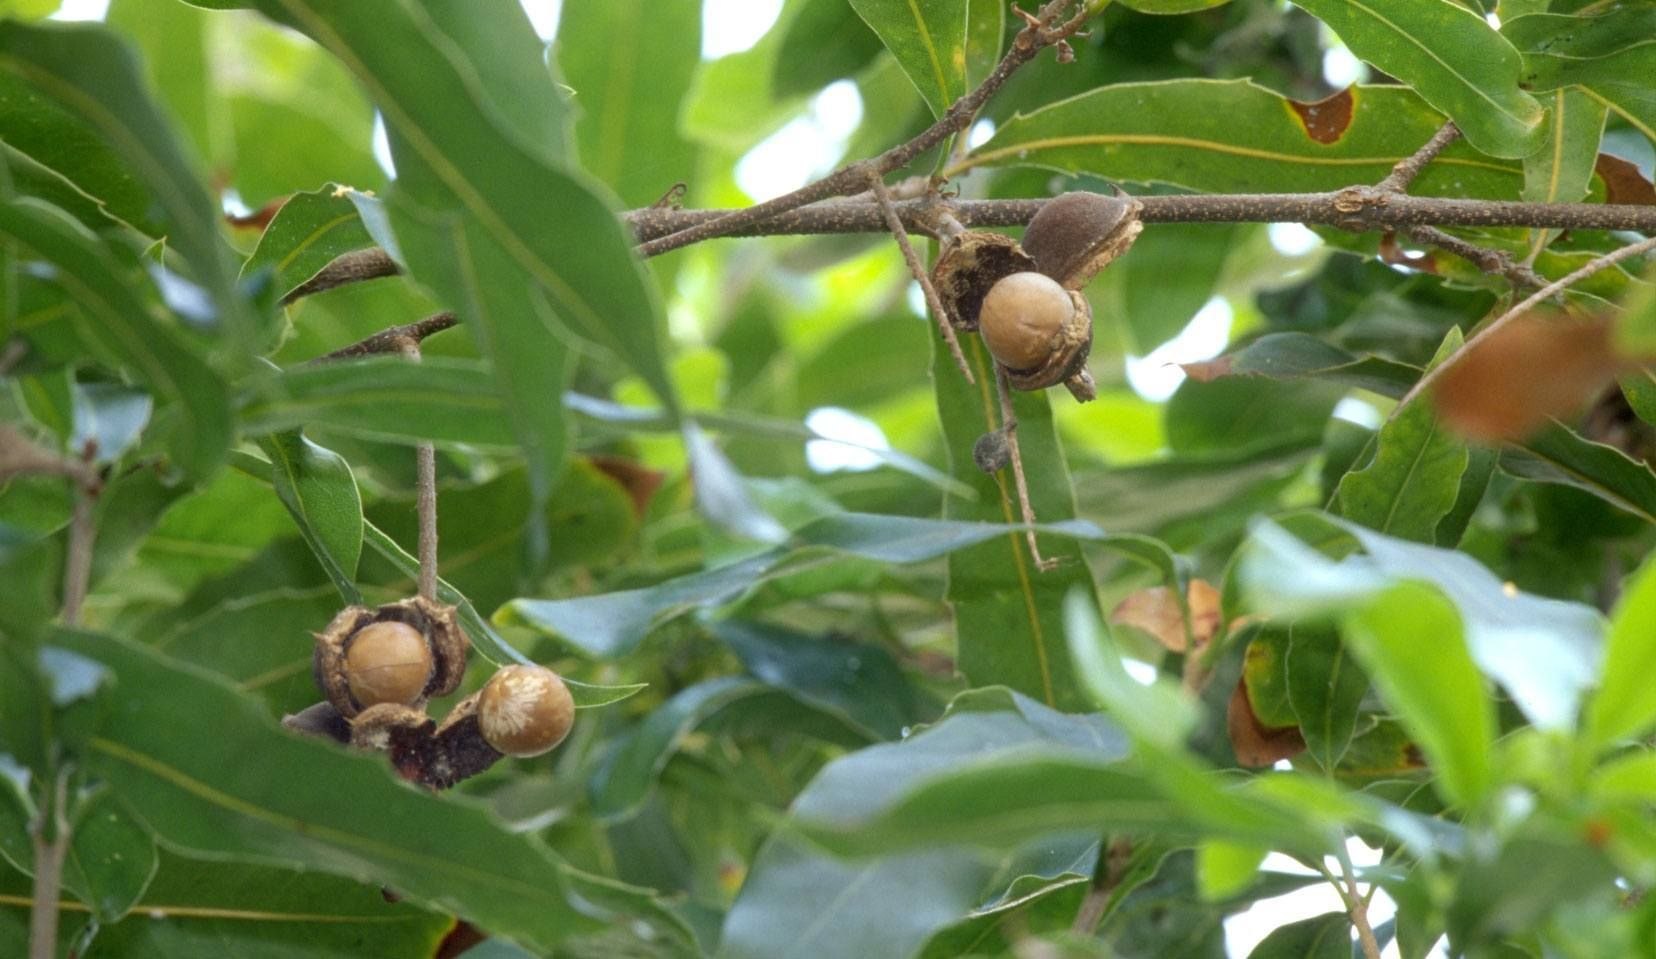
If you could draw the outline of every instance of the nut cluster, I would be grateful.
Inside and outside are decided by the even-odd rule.
[[[371,609],[355,605],[342,610],[316,639],[312,671],[327,700],[284,720],[290,728],[325,736],[362,748],[386,752],[399,775],[439,790],[484,771],[504,756],[527,757],[545,754],[564,740],[573,725],[575,705],[567,686],[555,672],[539,665],[508,665],[498,670],[479,690],[459,701],[439,725],[425,713],[428,699],[455,691],[464,673],[470,645],[451,607],[417,597]]]
[[[1142,229],[1139,202],[1131,197],[1072,191],[1050,200],[1029,224],[1021,244],[1003,235],[984,232],[963,232],[949,239],[933,271],[932,279],[956,329],[980,332],[987,348],[1014,388],[1033,391],[1061,383],[1081,402],[1091,400],[1097,393],[1086,364],[1093,338],[1091,306],[1079,291],[1101,270],[1130,247]]]

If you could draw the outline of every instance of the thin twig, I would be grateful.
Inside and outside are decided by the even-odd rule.
[[[311,362],[329,361],[392,352],[402,352],[404,343],[413,342],[417,344],[433,334],[452,328],[459,322],[452,312],[441,312],[406,325],[389,328],[376,333],[358,342],[326,354]]]
[[[386,251],[377,246],[343,254],[331,261],[314,275],[284,295],[278,302],[285,307],[303,297],[350,284],[399,274],[402,270]]]
[[[1428,369],[1409,391],[1399,400],[1396,409],[1401,410],[1480,343],[1549,297],[1594,274],[1617,263],[1651,250],[1656,250],[1656,236],[1615,250],[1594,259],[1562,278],[1544,286],[1487,324],[1435,367]]]
[[[436,602],[436,587],[438,575],[437,546],[438,542],[435,452],[433,443],[423,442],[416,446],[416,506],[418,521],[418,596],[429,601]],[[419,362],[421,357],[419,340],[406,337],[397,349],[415,362]]]
[[[1546,285],[1548,281],[1528,266],[1515,260],[1506,252],[1474,244],[1430,226],[1418,226],[1407,229],[1407,233],[1413,240],[1442,248],[1472,263],[1485,273],[1503,275],[1516,286],[1538,288]]]
[[[869,180],[871,192],[882,209],[887,224],[913,277],[920,286],[927,304],[935,317],[942,336],[958,368],[968,383],[976,383],[956,337],[951,316],[942,301],[893,207],[892,198],[883,180],[877,175],[872,175]]]
[[[1360,945],[1365,959],[1381,959],[1381,951],[1368,918],[1368,900],[1360,895],[1352,866],[1348,854],[1342,849],[1338,857],[1345,886],[1342,890],[1337,882],[1336,887],[1345,903],[1352,922],[1357,931]]]
[[[96,531],[94,519],[94,506],[101,489],[92,466],[96,452],[96,443],[88,441],[83,452],[82,462],[86,472],[94,478],[90,483],[82,477],[73,477],[72,488],[74,497],[65,556],[62,609],[62,620],[65,625],[73,626],[77,624],[88,591]]]
[[[1444,227],[1540,227],[1576,230],[1615,230],[1656,233],[1656,206],[1631,204],[1543,203],[1427,197],[1381,191],[1366,185],[1333,192],[1270,194],[1193,194],[1139,197],[1142,223],[1295,223],[1337,226],[1360,231],[1397,230],[1424,225]],[[883,211],[876,202],[817,202],[771,218],[720,230],[722,236],[774,236],[888,232]],[[971,228],[1025,226],[1046,203],[1046,199],[950,200],[940,205],[964,225]],[[625,212],[622,218],[641,242],[670,235],[729,216],[730,211],[717,209],[643,210]],[[932,234],[939,205],[933,198],[895,202],[896,212],[910,233]]]
[[[969,126],[978,110],[1018,68],[1033,59],[1043,48],[1056,45],[1075,33],[1091,14],[1086,3],[1075,0],[1053,0],[1040,8],[1015,37],[995,69],[974,89],[953,103],[933,125],[912,139],[870,159],[855,162],[793,192],[645,242],[639,248],[640,255],[648,257],[733,232],[810,203],[866,188],[870,176],[883,176],[906,165],[916,157]],[[1077,11],[1066,19],[1062,15],[1073,7]]]
[[[67,782],[71,767],[65,764],[47,786],[52,791],[42,804],[32,830],[34,861],[30,931],[30,959],[56,959],[59,911],[59,898],[63,865],[69,848],[69,826],[66,814]]]
[[[1018,422],[1014,411],[1009,380],[1005,370],[997,361],[994,365],[1002,422],[1002,429],[1008,445],[1016,492],[1023,521],[1026,526],[1026,537],[1036,568],[1042,571],[1049,571],[1057,567],[1058,559],[1045,559],[1041,556],[1034,527],[1036,519],[1028,492],[1017,433]]]
[[[1107,842],[1100,850],[1090,885],[1071,927],[1071,931],[1077,935],[1090,936],[1097,928],[1132,859],[1133,845],[1129,839],[1118,837]]]
[[[1377,189],[1390,192],[1403,193],[1424,168],[1448,146],[1460,137],[1460,131],[1453,122],[1448,122],[1413,154],[1398,162],[1387,176],[1376,184]]]

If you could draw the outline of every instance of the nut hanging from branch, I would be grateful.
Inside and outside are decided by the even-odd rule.
[[[457,622],[454,608],[416,597],[371,609],[353,605],[342,610],[316,638],[313,665],[315,680],[337,712],[348,720],[373,706],[387,703],[420,708],[428,698],[453,692],[464,673],[469,643]]]

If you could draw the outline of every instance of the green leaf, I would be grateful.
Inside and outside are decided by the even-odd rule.
[[[1587,727],[1596,744],[1605,745],[1622,738],[1637,735],[1656,720],[1656,689],[1648,680],[1656,666],[1656,643],[1651,642],[1656,633],[1656,562],[1647,561],[1631,578],[1611,615],[1605,658],[1599,673],[1601,685],[1590,701],[1587,714]]]
[[[80,337],[117,367],[129,370],[155,394],[167,422],[156,426],[177,467],[198,480],[212,471],[225,457],[233,429],[225,385],[203,359],[196,355],[173,326],[161,322],[133,288],[133,281],[98,240],[60,210],[27,198],[7,202],[0,198],[0,233],[14,238],[21,251],[55,265],[60,271],[55,278],[86,313],[89,322],[76,324]],[[0,45],[6,28],[15,24],[0,24]]]
[[[362,598],[354,583],[362,548],[363,520],[361,496],[349,465],[339,454],[313,443],[298,432],[271,434],[260,441],[260,447],[271,460],[272,485],[309,546],[347,603],[359,604]]]
[[[688,88],[693,71],[700,64],[701,9],[692,3],[661,3],[650,0],[615,0],[603,3],[571,4],[561,18],[555,56],[580,108],[575,128],[583,168],[608,185],[628,208],[646,207],[662,197],[675,182],[691,182],[696,171],[696,148],[678,132],[679,94]],[[817,49],[825,54],[834,49],[826,43]]]
[[[397,356],[385,355],[294,367],[260,381],[242,408],[244,429],[254,435],[306,428],[337,431],[369,439],[408,444],[429,441],[444,446],[474,446],[509,450],[515,443],[503,419],[499,394],[485,368],[474,361],[430,357],[416,363]]]
[[[1365,467],[1346,474],[1339,483],[1336,494],[1340,515],[1382,533],[1420,542],[1433,543],[1439,523],[1454,506],[1469,459],[1467,446],[1443,427],[1428,399],[1422,396],[1395,410],[1377,433],[1375,458]],[[1435,362],[1441,362],[1463,343],[1459,329],[1452,329],[1439,347]]]
[[[217,680],[122,640],[85,633],[62,633],[61,643],[110,667],[122,678],[112,695],[108,719],[90,742],[85,759],[165,841],[177,848],[308,868],[394,887],[402,894],[458,911],[488,929],[546,948],[587,922],[569,902],[562,864],[533,838],[512,834],[479,807],[406,789],[378,756],[350,755],[327,743],[288,735],[244,697]]]
[[[258,245],[242,267],[241,274],[244,280],[267,268],[273,274],[276,291],[283,295],[311,277],[339,255],[375,245],[347,188],[330,184],[319,190],[295,194],[285,202],[261,235]]]
[[[1277,927],[1249,953],[1249,959],[1349,959],[1353,954],[1350,918],[1343,912],[1331,912]]]
[[[1121,83],[1103,87],[1017,115],[1000,125],[994,136],[948,172],[953,175],[978,166],[1029,165],[1114,179],[1168,184],[1202,192],[1333,191],[1355,183],[1376,182],[1439,129],[1444,119],[1413,92],[1402,86],[1356,86],[1349,89],[1349,124],[1331,129],[1318,124],[1315,137],[1292,101],[1248,81],[1182,79],[1151,83]],[[1494,199],[1515,199],[1522,186],[1521,164],[1488,158],[1466,144],[1453,144],[1411,186],[1415,194]]]
[[[1449,0],[1296,0],[1297,4],[1331,27],[1355,54],[1402,81],[1454,121],[1471,144],[1489,155],[1500,157],[1526,157],[1542,144],[1543,108],[1518,86],[1523,62],[1516,49],[1481,16]]]
[[[1546,98],[1548,117],[1545,146],[1524,160],[1525,184],[1522,199],[1532,202],[1566,203],[1577,202],[1587,196],[1598,156],[1607,113],[1605,105],[1581,90],[1560,88]],[[1531,229],[1528,255],[1533,258],[1553,240],[1559,230]]]
[[[1176,687],[1161,678],[1149,685],[1141,684],[1127,673],[1112,634],[1085,592],[1077,588],[1066,598],[1064,622],[1069,651],[1078,677],[1089,695],[1137,739],[1153,743],[1170,750],[1177,750],[1197,723],[1195,704]]]
[[[1522,450],[1506,449],[1501,452],[1499,464],[1503,472],[1526,479],[1568,485],[1584,490],[1648,522],[1656,522],[1656,475],[1646,463],[1633,459],[1617,448],[1589,440],[1562,424],[1552,421],[1522,444]]]
[[[1296,625],[1289,628],[1289,644],[1284,667],[1288,697],[1308,752],[1326,772],[1335,770],[1351,742],[1357,724],[1359,705],[1369,686],[1367,678],[1348,653],[1335,632],[1310,625]]]
[[[812,706],[838,716],[872,740],[900,738],[903,729],[918,719],[916,696],[895,659],[885,648],[833,636],[820,637],[779,626],[730,620],[711,623],[710,631],[740,659],[744,668],[758,680],[787,691]]]
[[[1254,883],[1264,858],[1269,850],[1262,847],[1210,839],[1197,846],[1196,871],[1198,888],[1203,898],[1212,901],[1222,900],[1244,891]]]
[[[1375,355],[1357,356],[1307,333],[1282,332],[1267,334],[1215,360],[1182,364],[1182,368],[1193,378],[1203,382],[1227,376],[1259,376],[1274,379],[1319,379],[1395,397],[1402,396],[1421,374],[1417,367]]]
[[[1543,598],[1516,591],[1466,554],[1386,537],[1352,524],[1301,514],[1294,522],[1303,522],[1319,542],[1342,542],[1341,530],[1366,551],[1333,564],[1273,526],[1262,526],[1270,542],[1261,559],[1244,564],[1245,583],[1254,584],[1274,612],[1295,616],[1321,615],[1330,611],[1356,607],[1399,583],[1428,583],[1442,592],[1458,611],[1470,653],[1480,669],[1506,687],[1518,707],[1539,727],[1566,728],[1574,722],[1581,696],[1594,681],[1605,624],[1597,611],[1583,604]]]
[[[967,0],[850,0],[851,5],[893,54],[935,115],[940,117],[953,102],[966,93],[966,56]]]
[[[64,865],[64,884],[83,902],[91,906],[99,921],[109,923],[118,919],[141,898],[156,872],[158,856],[154,841],[144,827],[134,820],[112,789],[102,789],[78,807],[71,825],[71,852]]]
[[[1656,69],[1656,54],[1646,41],[1656,29],[1656,12],[1644,5],[1633,4],[1611,8],[1596,17],[1559,13],[1541,13],[1508,19],[1501,31],[1524,56],[1524,80],[1532,89],[1546,91],[1579,84],[1580,91],[1616,113],[1656,144],[1656,91],[1651,90],[1648,79]]]
[[[845,0],[805,0],[787,23],[777,25],[782,31],[781,46],[775,59],[772,86],[779,96],[786,97],[812,94],[827,84],[860,72],[884,49],[879,36],[870,29]]]
[[[192,280],[207,290],[218,315],[240,350],[250,351],[266,332],[236,288],[234,261],[220,234],[218,213],[157,105],[148,98],[139,69],[127,47],[102,25],[27,25],[15,22],[0,23],[0,69],[23,78],[97,130],[147,186],[163,213],[169,247],[177,250],[193,268]]]
[[[1120,259],[1090,288],[1089,297],[1094,300],[1096,316],[1120,316],[1125,318],[1128,350],[1144,356],[1182,331],[1213,296],[1231,250],[1238,245],[1239,228],[1204,224],[1160,224],[1142,234],[1132,247],[1133,256]],[[1119,307],[1098,308],[1100,295]]]

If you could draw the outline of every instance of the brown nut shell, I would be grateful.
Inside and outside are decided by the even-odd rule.
[[[1022,243],[1023,250],[1037,263],[1037,269],[1069,289],[1078,289],[1086,285],[1102,268],[1129,248],[1143,229],[1138,217],[1143,205],[1131,196],[1110,196],[1089,192],[1072,192],[1059,195],[1046,202],[1027,226]]]
[[[428,644],[431,662],[428,676],[413,698],[401,704],[416,706],[433,696],[445,695],[457,688],[464,672],[469,643],[457,621],[454,608],[417,597],[371,609],[353,605],[341,611],[317,637],[312,667],[316,683],[336,710],[349,720],[374,703],[358,697],[377,684],[360,676],[352,683],[350,651],[359,634],[378,639],[381,631],[370,629],[379,623],[393,623],[413,628]],[[396,629],[391,633],[406,636]]]
[[[981,306],[992,287],[1001,279],[1014,273],[1035,270],[1035,261],[1010,237],[992,232],[970,231],[958,235],[945,245],[932,271],[931,278],[942,302],[951,314],[947,319],[958,330],[973,331],[979,328]]]
[[[567,687],[555,672],[539,665],[515,664],[502,667],[485,685],[478,695],[477,712],[481,733],[487,743],[505,755],[528,757],[544,754],[562,742],[573,725],[575,708],[573,699]]]

